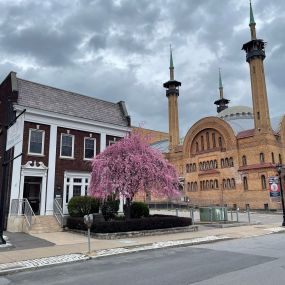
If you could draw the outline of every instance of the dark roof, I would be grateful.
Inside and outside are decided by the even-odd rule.
[[[129,118],[123,102],[114,103],[75,93],[63,90],[29,81],[17,78],[18,88],[18,104],[25,107],[28,107],[60,114],[86,119],[112,124],[123,126],[129,126]]]

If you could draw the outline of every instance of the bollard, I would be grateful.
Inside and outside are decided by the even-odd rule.
[[[176,215],[178,218],[178,208],[174,209],[176,210]]]
[[[239,208],[236,209],[236,214],[237,222],[239,222]]]
[[[233,221],[233,212],[231,208],[231,221]]]
[[[195,222],[194,215],[195,213],[193,207],[192,209],[192,214],[191,212],[192,218],[192,223],[194,226]]]
[[[247,208],[248,215],[248,219],[249,225],[251,223],[250,214],[250,210],[251,209]]]

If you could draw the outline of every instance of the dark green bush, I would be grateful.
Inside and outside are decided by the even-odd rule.
[[[117,214],[119,209],[119,205],[120,201],[119,200],[115,200],[113,197],[109,197],[108,199],[104,201],[101,208],[102,212],[103,215],[105,220],[108,221],[112,219],[114,219]]]
[[[149,216],[148,218],[140,219],[131,219],[124,221],[114,221],[96,222],[95,220],[91,228],[91,232],[96,233],[106,233],[125,232],[132,231],[151,230],[169,228],[191,226],[192,222],[191,218],[171,216],[166,216],[161,215],[157,216]],[[68,217],[67,222],[67,227],[71,229],[83,230],[86,231],[86,226],[84,223],[83,218],[73,217]]]
[[[75,217],[82,217],[89,214],[93,213],[97,213],[99,212],[99,208],[100,202],[98,199],[88,196],[74,196],[76,197],[72,197],[68,204],[68,211],[70,216]]]
[[[147,205],[145,203],[141,202],[133,202],[130,207],[131,218],[133,219],[137,218],[148,217],[149,215],[149,209]]]

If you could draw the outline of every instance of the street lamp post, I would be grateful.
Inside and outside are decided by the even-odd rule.
[[[281,173],[282,173],[283,166],[282,164],[278,164],[276,167],[279,177],[280,191],[281,200],[283,213],[283,219],[282,226],[285,226],[285,213],[284,198],[283,194],[282,179]]]

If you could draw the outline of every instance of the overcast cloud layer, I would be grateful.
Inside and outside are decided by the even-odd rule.
[[[17,72],[18,77],[114,102],[125,100],[134,125],[144,122],[145,127],[164,131],[168,131],[167,100],[162,84],[169,79],[169,44],[172,43],[176,79],[182,82],[179,99],[179,115],[182,136],[194,122],[203,117],[216,114],[216,109],[213,103],[218,96],[218,68],[222,67],[225,97],[231,100],[231,105],[252,105],[249,72],[244,53],[241,49],[242,44],[250,40],[249,23],[249,0],[88,0],[0,0],[0,82],[12,70]],[[284,114],[285,66],[285,0],[253,0],[258,37],[267,41],[265,68],[271,117]]]

